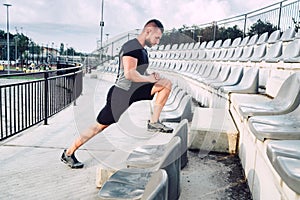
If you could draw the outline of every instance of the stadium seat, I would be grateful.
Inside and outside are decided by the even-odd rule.
[[[155,172],[148,172],[144,170],[134,169],[121,169],[112,175],[110,179],[105,183],[98,193],[99,199],[104,200],[110,200],[115,199],[113,200],[138,199],[150,200],[159,199],[168,199],[168,180],[167,173],[161,169]]]
[[[278,41],[270,45],[270,46],[267,51],[266,55],[263,59],[264,61],[268,63],[268,62],[271,63],[276,63],[280,61],[280,58],[282,54],[282,41],[278,40]]]
[[[190,95],[184,95],[182,99],[179,104],[179,105],[177,109],[170,112],[166,111],[161,112],[160,119],[163,122],[179,122],[184,119],[186,119],[191,122],[193,114],[192,113],[192,96]]]
[[[252,93],[254,94],[258,92],[258,76],[259,72],[258,68],[252,67],[248,69],[244,69],[244,72],[243,76],[238,84],[233,86],[224,86],[220,87],[220,91],[227,94],[230,93],[246,93],[250,94]]]
[[[160,149],[154,146],[142,147],[131,153],[127,159],[127,168],[142,168],[148,171],[156,171],[159,169],[163,169],[167,172],[168,176],[168,199],[177,199],[180,194],[180,180],[181,158],[181,141],[180,137],[176,136],[171,139],[171,141],[166,145],[160,145]],[[144,167],[145,163],[149,163],[146,165],[150,167]],[[152,165],[151,162],[154,162],[158,164]],[[150,153],[145,153],[148,151]]]
[[[293,40],[296,34],[295,29],[296,28],[292,27],[288,29],[283,32],[281,37],[280,40],[284,42],[288,42]]]
[[[300,81],[299,79],[300,73],[293,73],[290,77],[285,80],[274,99],[271,99],[267,102],[258,102],[254,103],[242,104],[239,107],[239,111],[240,115],[246,118],[253,116],[262,115],[271,115],[284,114],[288,113],[292,111],[299,105],[300,99]]]
[[[241,67],[231,67],[231,71],[227,79],[223,82],[215,82],[210,84],[210,85],[213,89],[218,90],[220,87],[225,86],[230,86],[235,85],[239,83],[243,75],[243,68]]]
[[[277,141],[271,141],[267,146],[267,155],[272,165],[284,182],[294,191],[299,194],[300,194],[300,174],[298,168],[299,170],[300,162],[300,140],[281,140]]]
[[[248,125],[251,131],[256,137],[258,139],[262,141],[266,139],[283,140],[292,140],[299,139],[300,141],[300,107],[298,104],[298,107],[293,111],[289,113],[280,115],[262,116],[255,116],[250,118],[248,122]]]
[[[127,166],[142,168],[156,168],[159,163],[160,162],[163,155],[166,150],[168,144],[164,144],[160,145],[147,145],[141,146],[133,150],[130,154],[127,159]],[[181,158],[181,168],[185,167],[188,161],[187,152],[187,147],[188,121],[184,118],[178,125],[174,131],[171,135],[174,137],[176,136],[180,137],[181,141],[181,150],[179,155]]]
[[[283,62],[288,63],[299,63],[300,61],[300,39],[296,39],[287,45],[284,51],[282,58]]]
[[[257,42],[255,48],[254,46],[253,54],[250,58],[250,61],[253,62],[261,62],[266,53],[267,44],[268,36],[268,32],[266,32],[262,34],[259,38]]]

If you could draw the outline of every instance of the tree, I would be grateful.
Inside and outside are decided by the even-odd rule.
[[[294,24],[295,28],[295,30],[297,33],[300,28],[300,21],[296,21],[296,20],[293,16],[292,20]],[[300,10],[299,13],[300,15]],[[299,16],[299,18],[300,18],[300,17]]]
[[[60,45],[59,53],[60,55],[64,55],[64,44],[62,42]]]
[[[243,31],[239,29],[237,25],[234,25],[236,26],[226,28],[222,27],[219,29],[218,30],[217,35],[217,39],[220,39],[225,40],[229,38],[234,39],[240,37],[244,36],[243,35]]]
[[[263,21],[259,19],[258,21],[251,26],[249,31],[248,34],[250,36],[257,34],[259,34],[259,35],[263,33],[268,32],[269,34],[278,29],[277,28],[277,27],[273,25],[269,22],[263,22]]]

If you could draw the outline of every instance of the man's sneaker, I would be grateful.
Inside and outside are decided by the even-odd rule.
[[[166,126],[160,122],[156,122],[150,123],[152,122],[148,121],[148,131],[155,132],[171,133],[173,132],[173,129],[169,127]]]
[[[66,155],[66,149],[65,149],[61,157],[61,161],[68,165],[69,167],[74,168],[83,168],[84,164],[78,161],[75,156],[74,153],[70,156]]]

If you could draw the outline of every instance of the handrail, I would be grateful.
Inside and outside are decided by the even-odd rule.
[[[62,69],[31,73],[0,75],[0,80],[5,79],[18,78],[14,83],[0,84],[0,100],[1,104],[0,109],[0,141],[19,133],[32,126],[43,121],[44,121],[44,124],[48,124],[48,118],[53,115],[64,109],[78,98],[82,92],[82,81],[83,73],[81,67],[71,67]],[[24,81],[25,77],[37,77],[33,80],[28,79]]]

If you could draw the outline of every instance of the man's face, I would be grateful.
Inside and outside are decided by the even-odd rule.
[[[150,27],[148,34],[146,38],[145,43],[148,47],[151,47],[155,45],[159,44],[160,40],[162,36],[162,33],[160,29],[156,27]]]

